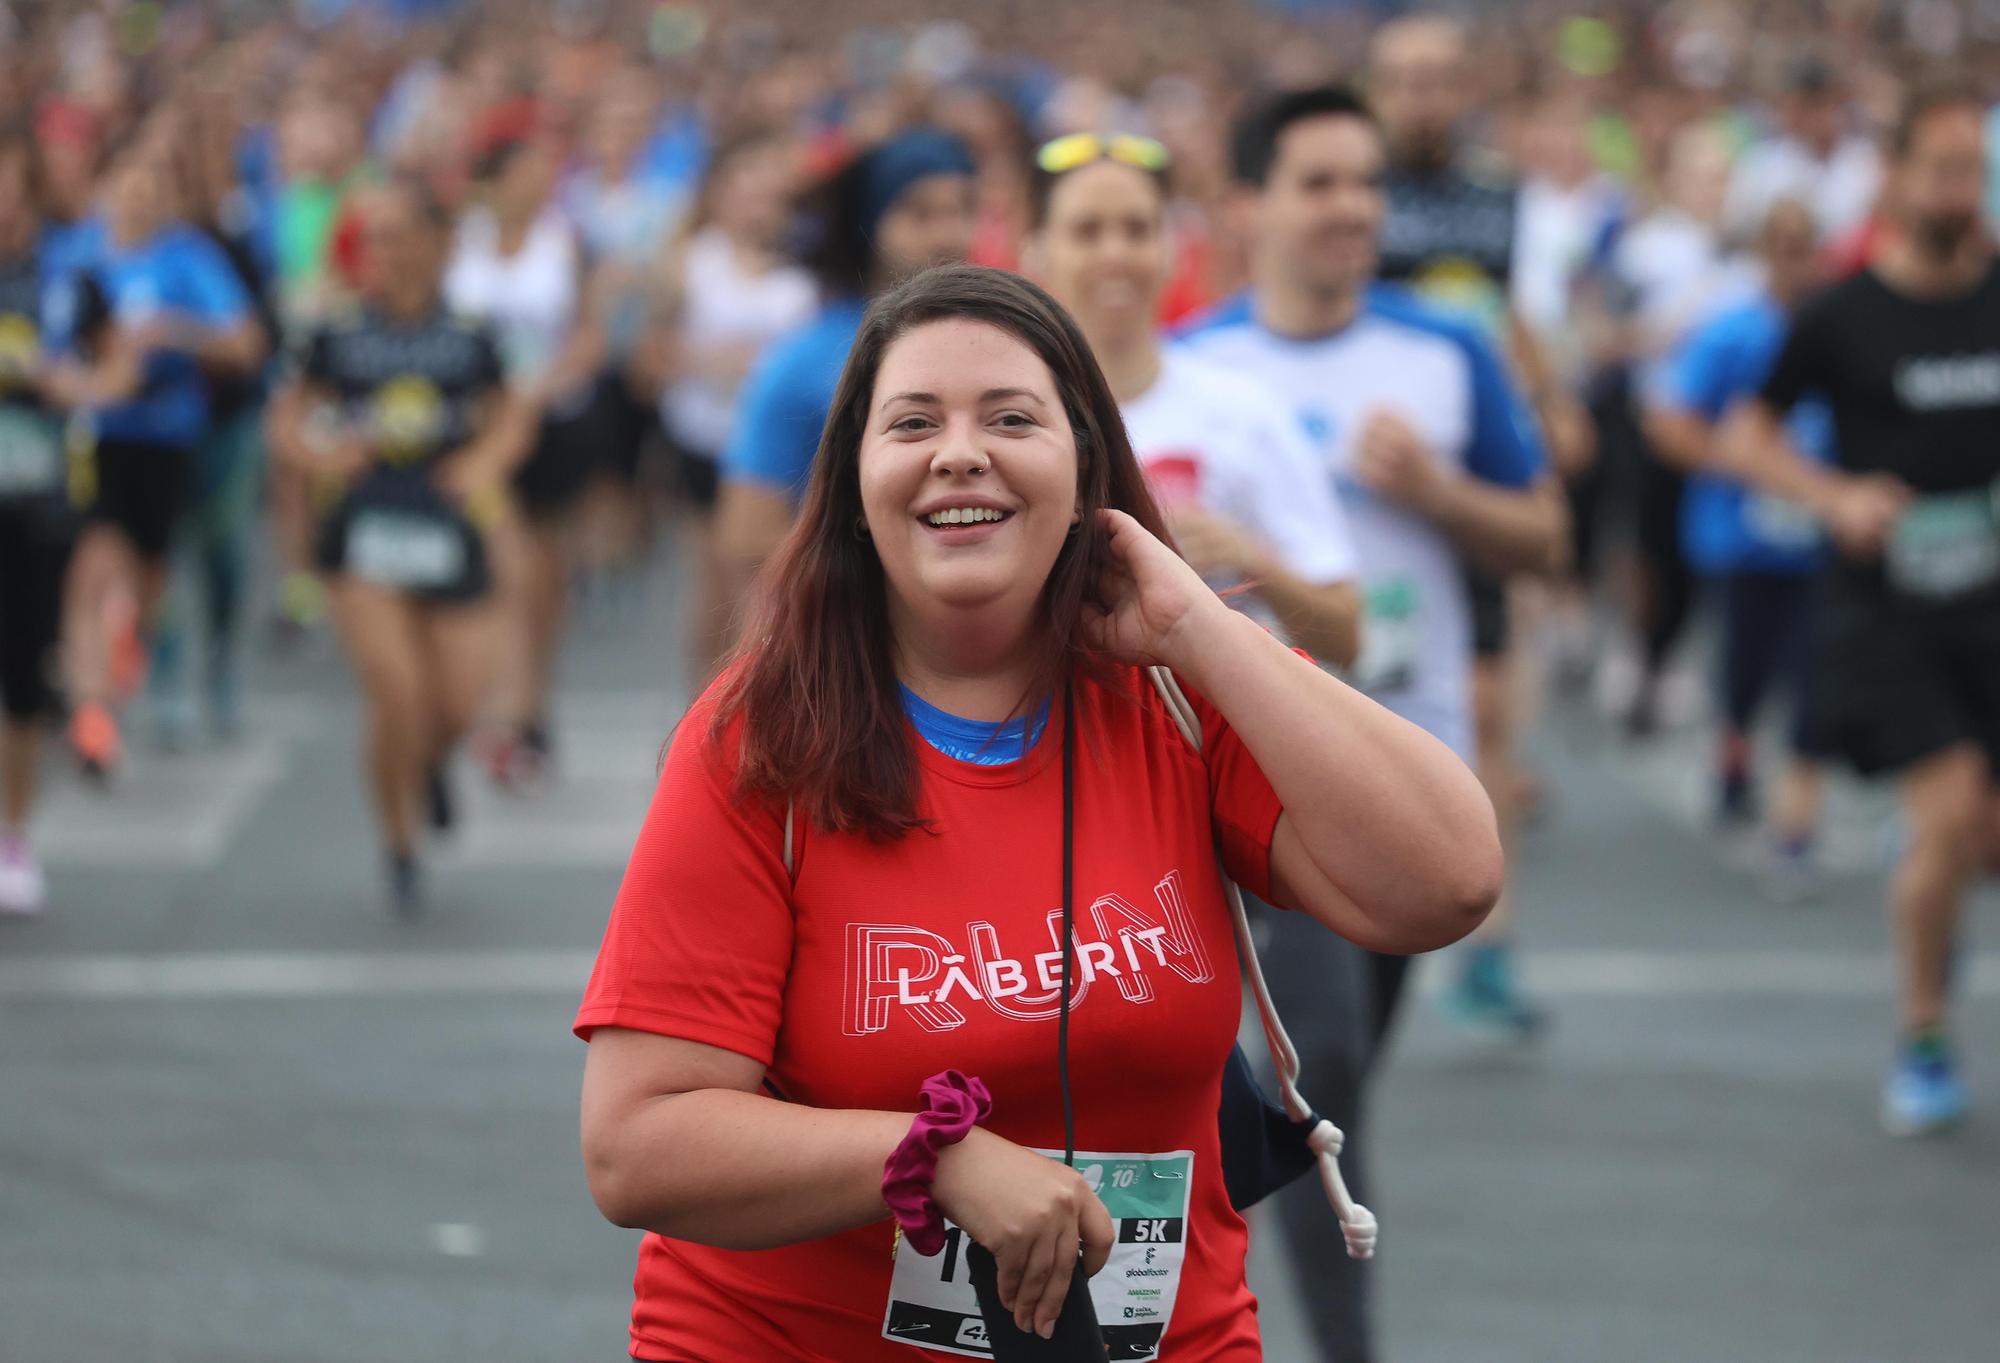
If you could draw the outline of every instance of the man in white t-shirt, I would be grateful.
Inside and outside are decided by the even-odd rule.
[[[1216,587],[1300,648],[1336,668],[1353,663],[1358,643],[1357,565],[1345,515],[1311,448],[1277,396],[1252,379],[1162,346],[1156,323],[1172,256],[1164,224],[1166,149],[1148,138],[1086,134],[1056,139],[1039,152],[1032,187],[1033,223],[1025,263],[1079,322],[1121,408],[1133,451],[1168,519],[1180,550]]]

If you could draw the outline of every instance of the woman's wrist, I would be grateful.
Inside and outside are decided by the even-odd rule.
[[[913,1248],[922,1255],[935,1254],[943,1244],[943,1213],[936,1191],[943,1159],[979,1129],[977,1124],[991,1113],[991,1095],[980,1080],[949,1069],[925,1081],[922,1087],[922,1104],[907,1133],[884,1162],[882,1199]]]
[[[1231,608],[1219,598],[1212,595],[1190,609],[1169,636],[1162,641],[1159,662],[1206,693],[1213,663],[1230,651],[1242,648],[1245,628],[1262,635],[1264,631],[1250,618]]]

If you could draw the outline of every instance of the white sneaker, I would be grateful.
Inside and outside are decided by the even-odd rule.
[[[46,897],[46,878],[25,836],[0,836],[0,914],[27,915],[38,913],[43,909]]]

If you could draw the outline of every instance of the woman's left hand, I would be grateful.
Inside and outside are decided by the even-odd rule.
[[[491,461],[460,455],[445,458],[434,472],[435,485],[460,508],[478,529],[488,530],[504,516],[507,504],[505,476],[491,466]]]
[[[1106,610],[1087,612],[1084,629],[1089,642],[1124,661],[1146,665],[1158,663],[1182,671],[1205,628],[1228,617],[1229,610],[1188,563],[1127,513],[1109,508],[1099,512],[1101,528],[1107,533],[1111,559],[1100,587]]]

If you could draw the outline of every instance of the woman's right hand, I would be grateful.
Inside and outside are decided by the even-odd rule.
[[[932,1193],[946,1215],[996,1258],[999,1296],[1020,1329],[1050,1338],[1073,1278],[1073,1267],[1081,1250],[1087,1275],[1093,1275],[1107,1262],[1115,1229],[1104,1204],[1075,1169],[977,1127],[940,1156]]]

